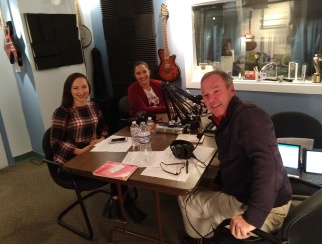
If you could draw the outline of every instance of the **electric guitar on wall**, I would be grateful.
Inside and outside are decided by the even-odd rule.
[[[165,81],[170,82],[177,80],[180,76],[180,69],[175,62],[175,57],[177,56],[173,55],[169,56],[169,52],[167,39],[166,22],[168,15],[168,13],[167,8],[165,4],[162,4],[161,7],[162,27],[163,31],[163,35],[164,49],[159,49],[158,52],[159,57],[161,62],[159,66],[158,73],[161,79],[161,80]]]
[[[14,64],[16,60],[19,66],[22,66],[22,59],[20,50],[18,49],[14,38],[14,29],[11,21],[5,22],[2,14],[2,10],[0,7],[0,18],[1,26],[4,32],[4,49],[6,52],[8,57],[11,64]]]

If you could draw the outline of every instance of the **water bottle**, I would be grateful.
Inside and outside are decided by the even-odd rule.
[[[132,124],[130,128],[131,136],[132,143],[132,147],[135,148],[139,146],[138,137],[138,133],[140,129],[138,123],[137,125],[136,121],[132,121]]]
[[[155,124],[151,117],[148,117],[147,126],[149,129],[151,133],[155,131]]]
[[[139,148],[140,150],[139,159],[139,163],[142,164],[146,165],[150,164],[151,160],[151,134],[149,129],[145,123],[146,122],[141,122],[140,125],[140,129],[138,133]]]

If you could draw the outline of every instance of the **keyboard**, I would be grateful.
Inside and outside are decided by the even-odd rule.
[[[302,173],[301,178],[304,180],[320,185],[322,185],[322,175],[320,174],[303,173]]]

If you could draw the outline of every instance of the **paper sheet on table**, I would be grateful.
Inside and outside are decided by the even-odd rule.
[[[139,161],[140,152],[138,151],[128,152],[124,159],[123,159],[122,163],[135,165],[139,167],[160,167],[160,163],[162,162],[167,164],[170,163],[178,163],[186,161],[186,160],[176,158],[173,154],[170,148],[170,146],[163,151],[151,151],[151,163],[148,165]],[[207,157],[207,155],[209,156],[213,149],[206,149],[206,151],[210,151],[210,153],[204,151],[204,147],[200,147],[196,153],[197,153],[201,154],[197,156],[201,157],[200,161],[205,161],[204,157],[208,158]]]
[[[132,152],[128,152],[124,159],[123,159],[122,163],[126,164],[130,164],[135,165],[139,167],[158,167],[159,163],[161,163],[156,160],[159,156],[158,154],[163,152],[157,151],[151,151],[151,164],[147,165],[144,163],[140,162],[139,157],[140,152],[138,151],[134,151]]]
[[[98,143],[97,143],[91,151],[92,152],[127,152],[132,145],[131,139],[130,137],[126,137],[129,139],[125,142],[117,143],[109,143],[109,140],[113,138],[118,138],[123,137],[125,136],[117,136],[113,135]]]
[[[151,162],[148,166],[144,163],[140,162],[139,157],[140,152],[138,151],[128,152],[124,159],[123,159],[122,163],[129,164],[133,164],[139,167],[149,167],[147,168],[154,167],[160,167],[160,163],[162,162],[169,163],[178,163],[183,161],[183,160],[175,158],[172,152],[169,147],[166,150],[162,151],[152,151],[151,154]]]
[[[198,139],[197,135],[193,134],[179,134],[176,139],[177,140],[185,140],[192,143],[196,143],[195,144],[199,142],[200,144],[204,142],[203,141],[205,136],[203,135],[200,140]]]
[[[160,162],[169,163],[173,163],[185,161],[187,160],[182,159],[178,159],[174,157],[172,153],[170,148],[169,147],[162,152],[158,152],[158,157],[154,158],[159,162],[158,167],[148,167],[140,174],[147,176],[160,178],[172,180],[185,182],[188,178],[191,173],[196,170],[200,170],[199,166],[204,167],[201,163],[199,163],[196,159],[192,158],[189,159],[189,169],[187,174],[186,172],[186,168],[182,169],[180,174],[178,175],[174,175],[163,171],[160,165]],[[215,149],[209,147],[199,146],[194,150],[194,154],[197,159],[203,162],[206,160]]]

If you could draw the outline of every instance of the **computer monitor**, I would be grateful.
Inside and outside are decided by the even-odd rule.
[[[320,149],[314,149],[310,150],[305,150],[303,151],[304,161],[304,172],[309,173],[311,173],[322,174],[322,150]]]
[[[281,155],[284,167],[296,169],[299,169],[300,167],[300,160],[301,146],[299,145],[282,143],[278,143],[278,147]]]

